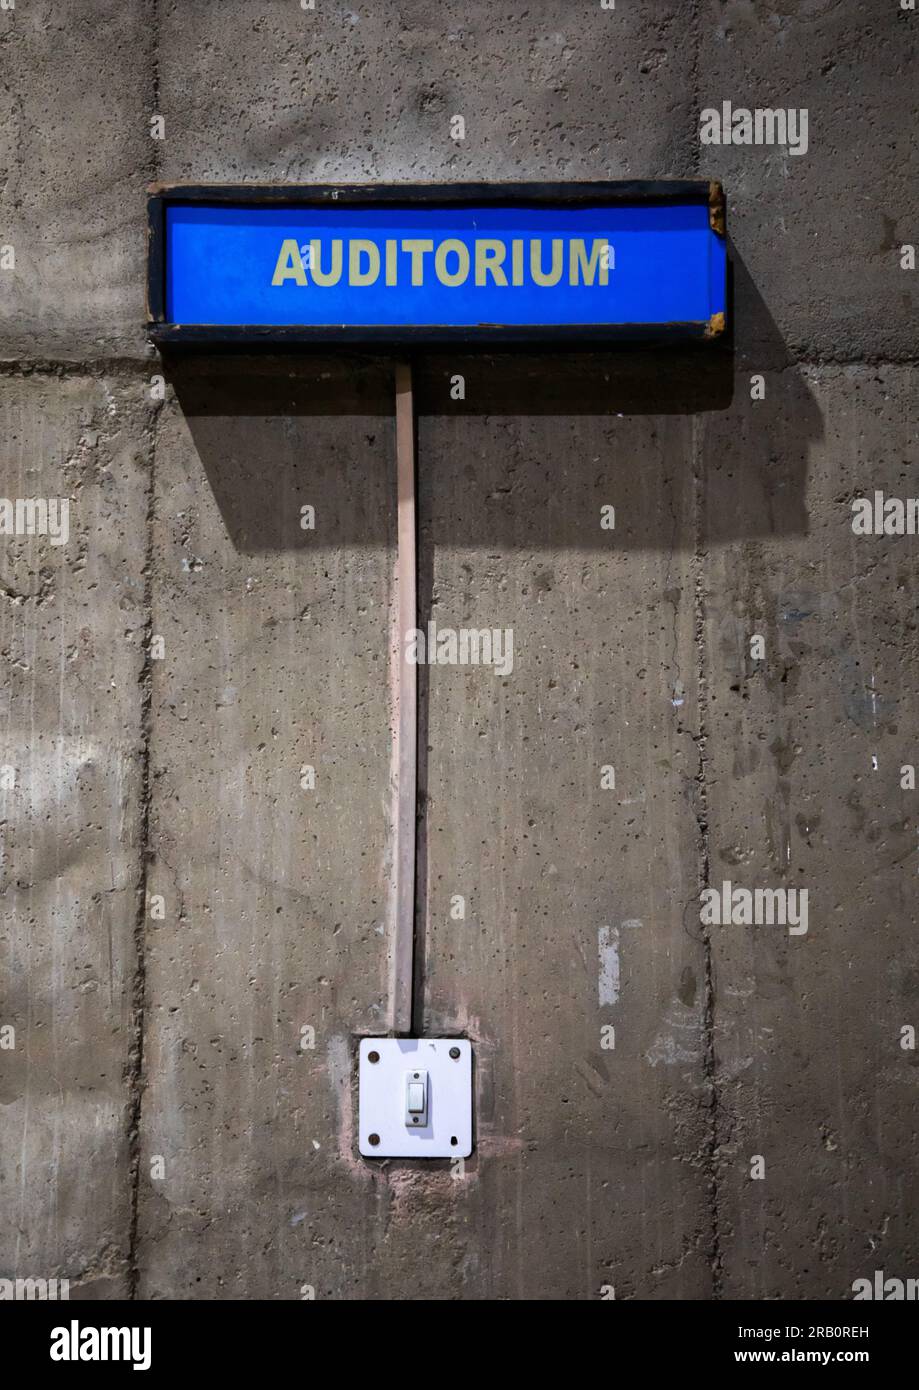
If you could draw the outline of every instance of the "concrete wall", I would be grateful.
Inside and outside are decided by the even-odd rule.
[[[0,1276],[67,1276],[75,1297],[302,1298],[580,1298],[849,1297],[856,1277],[919,1275],[915,1126],[919,1054],[900,1045],[904,1025],[919,1027],[915,798],[899,771],[916,760],[916,537],[852,535],[850,500],[867,492],[916,496],[917,283],[899,248],[917,240],[917,148],[911,123],[919,18],[892,0],[825,0],[764,6],[745,0],[543,0],[538,4],[262,0],[86,0],[77,8],[22,0],[0,12],[0,245],[15,247],[15,267],[0,271],[0,494],[70,498],[71,539],[0,536],[1,1020],[16,1044],[0,1048]],[[394,644],[395,478],[391,364],[362,357],[158,360],[144,341],[145,184],[160,181],[660,178],[722,177],[728,194],[736,335],[728,351],[426,359],[417,364],[421,610],[441,624],[513,627],[514,673],[441,667],[422,672],[418,903],[424,1031],[469,1035],[477,1053],[476,1153],[464,1170],[359,1158],[352,1091],[356,1036],[386,1031],[393,903],[390,684]],[[699,890],[723,882],[809,889],[809,933],[700,923]],[[809,152],[699,144],[699,111],[719,103],[809,109]],[[599,530],[602,504],[616,506],[616,532]],[[303,504],[317,507],[316,532],[299,529]],[[466,376],[466,401],[451,400],[454,373]]]

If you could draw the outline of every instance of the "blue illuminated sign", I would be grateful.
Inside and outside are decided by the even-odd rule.
[[[234,338],[243,336],[352,341],[535,339],[582,335],[600,339],[663,332],[710,338],[724,329],[726,302],[726,256],[720,206],[707,185],[652,185],[658,193],[643,200],[640,185],[628,185],[632,197],[615,185],[575,185],[576,194],[533,192],[527,197],[509,197],[496,185],[459,200],[456,188],[425,189],[388,191],[375,201],[372,190],[275,190],[273,199],[259,200],[257,190],[225,190],[167,191],[160,195],[150,229],[159,237],[157,261],[151,260],[151,329],[164,337]]]

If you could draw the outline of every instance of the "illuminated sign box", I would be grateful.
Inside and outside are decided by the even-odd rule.
[[[723,196],[720,186],[703,180],[644,183],[237,187],[180,186],[154,189],[149,201],[149,332],[158,342],[365,344],[607,342],[680,338],[713,339],[724,331],[726,320],[726,258]]]

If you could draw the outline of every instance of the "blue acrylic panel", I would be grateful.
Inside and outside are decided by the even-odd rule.
[[[403,205],[288,205],[167,203],[165,215],[166,322],[184,326],[308,328],[447,328],[608,327],[612,338],[620,326],[708,325],[725,311],[725,239],[712,228],[705,203],[529,206],[433,206],[408,202]]]

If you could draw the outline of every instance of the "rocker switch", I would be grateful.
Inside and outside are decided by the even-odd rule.
[[[427,1072],[420,1070],[405,1073],[405,1122],[407,1126],[416,1127],[424,1127],[427,1123]]]

